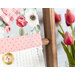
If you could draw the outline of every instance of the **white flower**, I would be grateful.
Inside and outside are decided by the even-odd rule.
[[[37,14],[35,10],[34,11],[32,10],[28,11],[30,12],[26,12],[25,17],[26,17],[26,21],[32,26],[34,26],[38,24],[39,24],[38,18]]]

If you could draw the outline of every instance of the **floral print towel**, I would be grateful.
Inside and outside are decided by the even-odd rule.
[[[43,58],[42,49],[41,44],[42,46],[40,32],[40,27],[37,14],[37,10],[34,8],[19,8],[21,9],[12,8],[8,9],[10,8],[5,9],[7,8],[1,8],[0,11],[0,18],[1,16],[0,21],[0,42],[3,42],[0,45],[0,51],[1,49],[0,54],[1,54],[0,57],[1,59],[2,55],[3,55],[7,53],[8,52],[12,53],[14,56],[14,63],[11,65],[9,66],[34,66],[38,66],[37,64],[38,61],[40,67],[40,63],[41,64],[39,60],[41,59],[39,58],[41,54],[41,56],[43,64],[44,67],[44,62]],[[33,59],[36,63],[36,65],[34,63],[33,61],[33,63],[34,65],[30,65],[30,64],[26,65],[26,63],[30,63],[28,62],[32,63],[32,61]],[[30,54],[29,62],[28,61],[28,56],[29,55],[25,56],[27,53],[31,53]],[[7,65],[1,62],[0,65],[1,66],[7,66]],[[14,17],[14,13],[12,14],[13,13],[9,11],[11,11],[14,10],[16,14]],[[8,19],[11,20],[11,21],[8,22]],[[8,18],[7,20],[6,15]],[[5,41],[3,40],[4,38],[5,40]],[[18,43],[17,41],[18,41],[20,42]],[[10,43],[11,41],[12,43],[12,44]],[[18,40],[14,40],[17,39],[18,39]],[[19,11],[16,11],[17,10]],[[20,37],[22,38],[19,38]],[[12,40],[9,40],[10,39]],[[27,42],[28,41],[30,42]],[[18,54],[20,55],[17,55]],[[24,59],[25,58],[27,59]]]
[[[22,35],[29,35],[29,34],[40,33],[40,26],[39,26],[38,16],[37,15],[36,9],[29,9],[29,8],[27,9],[26,8],[21,9],[21,12],[18,13],[14,19],[11,24],[8,25],[6,22],[5,19],[2,18],[0,19],[0,28],[1,28],[1,30],[3,30],[3,35],[5,39],[5,37],[11,37],[11,36],[22,36]],[[2,38],[1,36],[0,38]],[[15,15],[13,14],[13,15]],[[9,8],[8,8],[9,9]],[[7,18],[6,18],[7,19]],[[2,34],[2,33],[1,33]]]

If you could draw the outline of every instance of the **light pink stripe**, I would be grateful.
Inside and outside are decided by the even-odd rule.
[[[9,52],[14,52],[24,50],[30,48],[37,47],[42,45],[41,38],[40,34],[31,34],[33,35],[28,35],[17,37],[4,38],[0,39],[0,54],[6,53]]]

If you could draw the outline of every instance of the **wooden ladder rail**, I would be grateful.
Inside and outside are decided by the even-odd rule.
[[[45,36],[47,39],[46,39],[47,42],[46,42],[47,44],[45,44],[46,45],[46,61],[47,61],[47,67],[57,67],[56,33],[55,33],[55,19],[54,19],[54,9],[53,8],[43,8],[43,21],[44,21],[44,31],[45,31]],[[48,39],[48,40],[47,40]],[[50,41],[50,42],[49,41]]]

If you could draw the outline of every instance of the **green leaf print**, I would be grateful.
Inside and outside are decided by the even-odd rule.
[[[23,28],[20,28],[19,31],[20,36],[23,36],[24,35],[24,31]]]
[[[38,30],[40,30],[40,25],[37,25]]]

